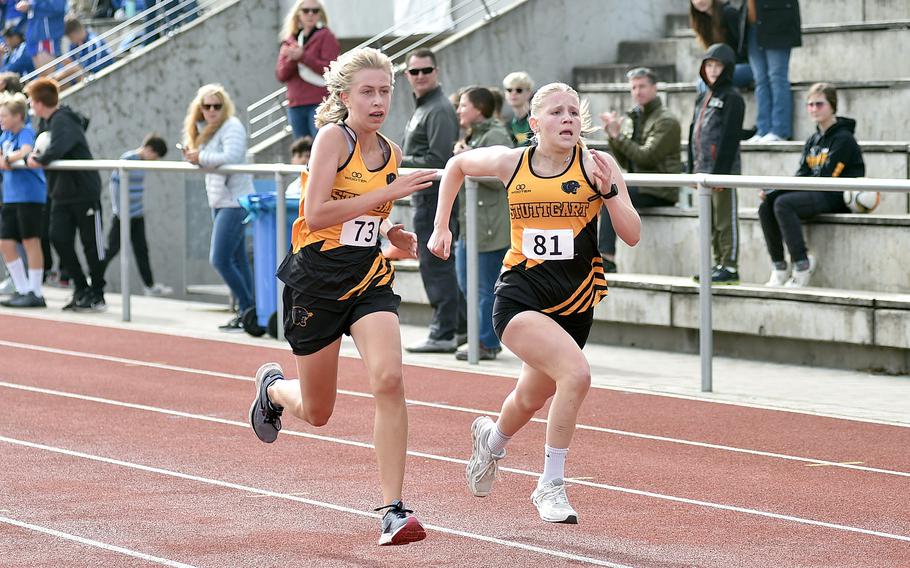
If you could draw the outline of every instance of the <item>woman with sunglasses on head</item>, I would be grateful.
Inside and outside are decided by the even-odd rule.
[[[465,472],[470,490],[477,497],[489,495],[507,443],[551,398],[546,434],[544,470],[531,497],[541,518],[546,522],[577,523],[578,515],[568,502],[564,479],[564,464],[575,429],[578,412],[590,386],[590,367],[582,351],[592,326],[594,308],[608,293],[597,243],[597,221],[602,205],[606,206],[618,236],[633,247],[639,241],[641,225],[616,161],[606,153],[587,150],[580,138],[582,132],[591,132],[589,110],[570,86],[556,82],[540,88],[531,100],[529,122],[536,144],[528,148],[486,147],[461,153],[448,161],[441,184],[435,227],[430,244],[431,251],[442,258],[449,257],[452,238],[448,222],[457,193],[466,176],[497,176],[506,186],[511,220],[511,245],[495,290],[492,325],[502,342],[524,362],[518,382],[504,402],[497,422],[483,415],[472,423],[473,452]]]
[[[328,27],[325,8],[321,0],[297,0],[287,15],[281,33],[282,42],[276,67],[276,78],[287,86],[288,118],[295,139],[316,135],[315,114],[318,104],[328,95],[323,78],[323,74],[329,63],[337,58],[340,52],[339,42]]]
[[[416,236],[387,220],[394,201],[430,186],[436,171],[423,171],[398,177],[401,149],[379,132],[389,110],[392,90],[392,64],[388,57],[373,48],[348,51],[331,65],[325,76],[330,95],[317,109],[316,122],[320,128],[312,146],[310,165],[301,202],[301,215],[293,226],[292,251],[281,264],[277,276],[284,284],[284,333],[296,357],[297,379],[288,379],[277,362],[264,364],[256,374],[256,395],[248,416],[256,436],[265,443],[274,442],[281,428],[281,415],[285,411],[315,427],[326,425],[333,412],[336,398],[339,351],[343,335],[351,335],[366,367],[375,405],[373,440],[378,459],[380,483],[383,500],[380,545],[406,544],[426,538],[422,525],[400,501],[405,468],[408,425],[402,376],[401,343],[397,310],[401,299],[392,290],[394,267],[381,253],[378,243],[380,234],[401,249],[416,253]]]
[[[248,174],[224,174],[206,173],[205,186],[209,205],[212,209],[213,225],[209,261],[225,282],[238,305],[238,314],[218,329],[229,332],[243,332],[242,320],[243,313],[254,306],[254,288],[252,272],[247,254],[243,221],[246,215],[239,202],[239,197],[254,192],[252,176]],[[246,162],[247,142],[246,130],[235,114],[234,105],[224,87],[218,84],[209,84],[201,87],[190,104],[184,121],[183,148],[184,158],[191,163],[209,168]]]
[[[807,287],[816,266],[816,258],[809,256],[800,221],[823,213],[848,213],[849,209],[845,204],[843,191],[828,192],[787,190],[763,190],[760,194],[762,201],[758,210],[761,226],[772,263],[771,275],[766,286]],[[838,101],[835,87],[828,83],[816,83],[810,87],[807,96],[807,111],[816,126],[816,132],[806,140],[796,176],[811,177],[864,177],[865,168],[861,150],[854,136],[856,120],[836,115]],[[787,264],[784,254],[784,242],[789,252],[791,267]]]
[[[507,125],[517,146],[526,146],[530,145],[532,134],[528,121],[530,110],[530,103],[533,93],[534,81],[525,71],[509,73],[503,80],[503,84],[506,94],[506,99],[513,112],[513,116]]]

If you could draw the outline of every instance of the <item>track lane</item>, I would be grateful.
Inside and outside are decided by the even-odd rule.
[[[572,496],[587,519],[581,527],[542,527],[526,499],[534,480],[509,475],[495,501],[466,498],[459,465],[453,476],[452,465],[412,458],[407,492],[420,507],[424,519],[446,518],[446,526],[471,520],[479,521],[480,526],[494,527],[508,535],[519,534],[524,542],[535,542],[545,530],[550,537],[549,544],[580,554],[584,551],[609,551],[613,562],[630,555],[636,562],[661,557],[655,550],[671,550],[674,558],[687,557],[699,565],[728,565],[744,551],[752,550],[771,565],[781,565],[782,557],[771,558],[748,539],[798,537],[802,546],[825,548],[832,535],[824,529],[749,518],[730,513],[711,511],[614,494],[585,487],[572,487]],[[270,448],[254,441],[252,448],[245,447],[252,434],[242,430],[243,438],[219,425],[202,424],[186,428],[183,420],[165,416],[150,416],[123,409],[89,408],[97,404],[69,400],[65,404],[70,411],[49,417],[41,416],[33,431],[21,431],[36,442],[59,442],[95,450],[101,448],[122,458],[155,463],[163,467],[184,468],[244,478],[250,461],[284,464],[281,470],[312,455],[332,465],[333,471],[315,479],[312,468],[290,473],[298,485],[285,486],[288,477],[271,472],[260,474],[272,479],[280,491],[295,492],[302,484],[315,494],[326,495],[344,491],[355,507],[365,508],[372,504],[366,488],[375,486],[371,466],[364,467],[364,456],[373,454],[368,449],[357,449],[353,457],[349,448],[317,441],[293,439]],[[868,537],[839,533],[836,538],[848,547],[850,557],[857,550],[870,554],[887,554],[892,542],[871,543]],[[90,424],[133,423],[138,429],[130,439],[111,439],[102,432],[89,435]],[[705,564],[705,559],[692,553],[705,553],[697,543],[720,535],[727,544],[723,562]],[[206,447],[180,452],[174,448],[198,446],[198,439],[210,440]],[[643,553],[630,552],[628,543],[641,544],[644,540]],[[155,432],[174,431],[156,445]],[[655,531],[654,521],[658,518],[670,528]],[[579,539],[592,548],[578,550]],[[224,447],[235,447],[234,454],[225,455]],[[831,553],[843,558],[843,551],[835,547]],[[30,404],[29,400],[15,400],[14,404]],[[603,516],[589,511],[611,511]],[[34,395],[30,393],[15,394],[27,398]],[[713,548],[709,558],[719,553]],[[723,529],[709,529],[720,524]]]

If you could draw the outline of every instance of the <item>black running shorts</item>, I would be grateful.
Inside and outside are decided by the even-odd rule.
[[[556,323],[569,334],[580,348],[584,347],[588,338],[593,322],[594,309],[583,312],[565,316],[549,314],[544,314]],[[525,311],[535,311],[543,313],[538,309],[506,297],[495,295],[493,307],[493,325],[496,335],[502,340],[503,334],[510,321],[518,314]]]
[[[361,295],[345,300],[334,300],[307,295],[289,286],[285,286],[283,294],[284,318],[284,334],[295,355],[303,356],[315,353],[332,343],[344,334],[350,335],[350,327],[362,317],[375,312],[391,312],[397,314],[401,299],[390,286],[383,286],[368,289]]]
[[[0,208],[0,239],[21,241],[26,239],[37,238],[41,236],[44,203],[7,203]]]

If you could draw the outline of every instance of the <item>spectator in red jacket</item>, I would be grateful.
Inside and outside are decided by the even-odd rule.
[[[282,42],[276,67],[276,78],[287,85],[288,117],[295,140],[306,136],[315,137],[316,129],[314,120],[316,108],[328,94],[323,77],[324,70],[340,53],[339,43],[334,35],[328,28],[324,4],[319,0],[298,0],[286,17],[282,32]]]

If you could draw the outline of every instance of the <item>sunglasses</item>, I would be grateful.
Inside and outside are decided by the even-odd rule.
[[[824,101],[810,101],[806,103],[808,107],[822,107],[827,103]]]
[[[301,8],[299,11],[304,14],[311,14],[316,15],[317,13],[318,15],[321,10],[320,8]]]
[[[428,75],[432,73],[436,68],[432,66],[427,67],[419,68],[413,68],[406,70],[410,75],[415,77],[421,74]]]
[[[525,89],[520,87],[515,87],[517,88],[508,88],[504,89],[509,93],[513,93],[512,92],[519,94],[523,93]]]
[[[224,105],[220,103],[212,104],[206,104],[204,103],[200,105],[203,110],[221,110],[223,106]]]

